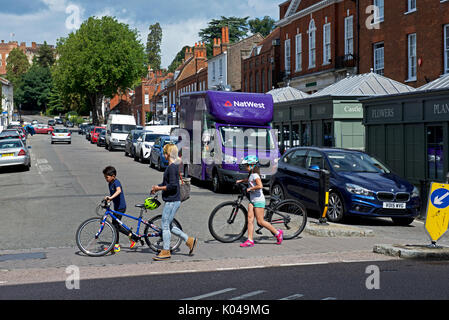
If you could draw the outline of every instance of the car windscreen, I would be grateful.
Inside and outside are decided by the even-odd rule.
[[[251,128],[231,126],[227,127],[223,126],[220,129],[221,138],[223,143],[223,146],[228,148],[247,149],[269,150],[275,149],[275,145],[270,129],[266,128]]]
[[[70,131],[67,129],[56,128],[55,130],[54,128],[54,133],[67,133]]]
[[[112,124],[111,127],[111,132],[114,133],[129,133],[129,131],[133,130],[137,126],[133,125],[128,125],[116,124]]]
[[[145,142],[155,142],[156,139],[164,135],[151,134],[147,134],[145,137]]]
[[[100,128],[96,128],[94,132],[97,133],[99,133],[104,129]]]
[[[142,135],[142,131],[138,131],[140,132],[134,132],[133,135],[133,141],[135,141]]]
[[[18,148],[22,148],[23,146],[23,144],[19,141],[0,141],[0,149],[7,149]]]
[[[345,152],[330,152],[327,154],[330,163],[334,170],[338,172],[352,172],[356,173],[360,172],[381,173],[390,173],[390,170],[387,168],[375,158],[363,153],[353,152],[355,153]]]

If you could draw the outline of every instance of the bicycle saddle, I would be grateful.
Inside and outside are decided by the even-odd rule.
[[[145,204],[139,204],[134,206],[137,208],[145,208]]]

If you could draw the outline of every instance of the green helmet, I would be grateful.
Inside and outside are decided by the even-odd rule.
[[[161,204],[157,199],[151,197],[146,199],[144,204],[146,209],[152,210],[156,210]]]

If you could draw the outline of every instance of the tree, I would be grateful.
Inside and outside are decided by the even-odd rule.
[[[155,23],[149,27],[149,33],[147,39],[146,52],[148,59],[148,63],[153,70],[161,70],[161,51],[162,33],[163,35],[162,29],[159,23]]]
[[[209,22],[207,27],[200,30],[199,34],[201,41],[207,43],[207,51],[209,59],[213,54],[213,48],[214,38],[222,38],[222,27],[229,27],[229,39],[230,43],[234,43],[239,41],[247,37],[249,29],[248,25],[248,21],[249,17],[240,18],[238,17],[225,17],[223,16],[219,19],[214,19]]]
[[[49,68],[53,66],[55,62],[55,60],[54,49],[48,45],[46,41],[45,41],[43,45],[39,47],[36,57],[36,63],[43,67],[45,67]]]
[[[113,17],[106,16],[101,18],[91,17],[83,23],[77,31],[72,33],[66,38],[59,39],[56,50],[59,57],[55,64],[53,75],[56,86],[66,96],[73,94],[78,94],[82,100],[83,96],[89,101],[95,124],[103,123],[103,116],[101,112],[103,97],[113,98],[120,90],[135,86],[147,72],[145,52],[144,47],[138,40],[138,33],[136,29],[130,29],[127,24],[120,23]]]
[[[32,110],[37,109],[41,111],[45,111],[48,103],[52,87],[52,80],[51,73],[49,68],[43,67],[38,64],[34,64],[23,76],[21,85],[19,90],[18,97],[18,103],[21,104],[23,109]]]
[[[181,65],[182,61],[185,57],[185,52],[187,48],[191,48],[188,46],[184,46],[177,54],[168,68],[168,72],[174,73],[177,68]]]
[[[250,30],[253,34],[259,33],[264,37],[268,36],[275,28],[275,20],[268,16],[266,16],[262,19],[256,18],[248,21],[249,26]]]
[[[27,57],[23,51],[18,48],[14,48],[9,54],[6,60],[6,78],[13,84],[14,88],[18,88],[20,86],[23,75],[25,74],[30,67]]]

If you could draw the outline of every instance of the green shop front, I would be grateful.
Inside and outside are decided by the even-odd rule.
[[[443,90],[420,90],[412,93],[373,98],[363,99],[364,111],[364,124],[366,128],[366,151],[375,156],[389,166],[394,172],[403,177],[415,185],[428,188],[429,182],[445,182],[449,166],[449,89]]]
[[[333,147],[364,150],[365,129],[362,124],[363,114],[363,108],[358,97],[320,96],[275,104],[274,111],[273,127],[279,131],[278,141],[281,150],[299,146]]]

